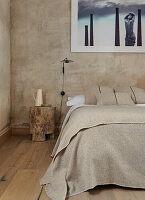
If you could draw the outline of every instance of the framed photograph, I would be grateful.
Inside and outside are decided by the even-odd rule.
[[[145,0],[85,0],[72,0],[71,21],[71,51],[74,52],[145,52]]]

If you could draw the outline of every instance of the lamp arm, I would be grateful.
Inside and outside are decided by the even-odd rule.
[[[64,96],[65,95],[64,88],[64,80],[65,76],[64,78],[65,74],[63,73],[65,73],[64,69],[65,71],[64,66],[64,62],[63,62],[62,75],[63,75],[62,86],[61,96]]]
[[[64,61],[63,63],[63,67],[62,72],[64,76]]]
[[[62,77],[63,75],[62,86],[62,90],[60,94],[61,94],[61,98],[60,109],[60,113],[58,121],[59,126],[61,122],[62,110],[63,102],[63,98],[65,94],[64,89],[64,80],[65,82],[64,77],[65,79],[64,74],[64,62],[63,64],[63,72]]]
[[[60,114],[58,122],[59,125],[61,121],[62,109],[63,104],[63,100],[65,93],[64,89],[65,79],[65,63],[69,63],[74,61],[70,60],[69,60],[66,58],[60,62],[64,63],[63,64],[62,71],[62,77],[63,75],[62,79],[63,77],[62,84],[62,91],[60,92],[61,96],[60,110]]]

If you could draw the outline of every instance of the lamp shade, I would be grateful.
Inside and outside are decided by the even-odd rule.
[[[66,63],[70,63],[75,61],[70,60],[67,58],[64,59],[60,62]]]

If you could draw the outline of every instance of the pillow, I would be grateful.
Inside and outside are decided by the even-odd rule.
[[[98,94],[100,95],[96,94],[97,101],[97,105],[115,105],[116,104],[116,100],[115,96],[113,92],[109,92],[111,93],[102,93]]]
[[[135,97],[135,103],[138,104],[145,104],[145,91],[143,89],[134,87],[131,87],[133,93]]]
[[[141,107],[145,107],[145,104],[134,104],[137,106]]]
[[[134,102],[136,102],[136,99],[133,92],[131,87],[117,87],[113,90],[115,90],[115,92],[121,92],[130,94],[131,97]]]
[[[114,89],[106,86],[99,86],[99,89],[100,93],[114,93]]]
[[[127,93],[119,92],[117,93],[115,93],[116,99],[118,105],[134,105],[135,104],[131,97],[131,95]]]
[[[81,104],[85,104],[85,96],[83,95],[79,95],[72,97],[68,97],[67,106],[71,106]]]
[[[84,90],[85,96],[85,103],[91,105],[96,105],[96,93],[100,93],[99,90],[99,86],[92,86],[85,88],[85,92]]]

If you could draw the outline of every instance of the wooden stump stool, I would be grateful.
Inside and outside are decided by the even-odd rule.
[[[55,124],[55,112],[56,108],[54,107],[31,107],[30,110],[30,132],[32,135],[32,140],[35,141],[45,141],[46,136],[44,135],[50,134],[50,137],[53,138],[54,138]]]

